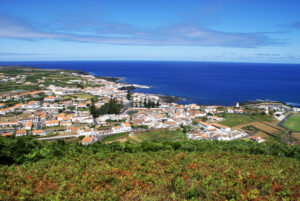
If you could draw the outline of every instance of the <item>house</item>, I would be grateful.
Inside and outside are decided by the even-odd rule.
[[[32,115],[32,116],[20,118],[18,119],[18,123],[23,124],[25,124],[30,121],[30,122],[35,123],[39,122],[40,121],[40,117],[38,116]]]
[[[131,124],[127,122],[122,124],[122,129],[123,127],[124,132],[130,132],[132,130],[131,125]]]
[[[65,113],[61,113],[56,116],[56,117],[58,121],[62,121],[62,119],[67,115]]]
[[[34,130],[33,132],[32,130],[32,135],[46,135],[47,134],[45,130]]]
[[[7,108],[2,108],[4,109],[0,109],[0,115],[4,115],[9,112],[11,111]]]
[[[85,103],[80,103],[76,106],[79,108],[87,108],[87,104]]]
[[[18,136],[22,136],[26,135],[26,130],[17,130],[16,133],[17,138]]]
[[[74,132],[78,133],[79,129],[78,127],[69,126],[66,128],[66,132]]]
[[[237,113],[244,113],[243,109],[235,109],[234,112]]]
[[[96,142],[96,138],[88,136],[86,136],[82,139],[81,143],[84,145],[88,145],[93,143]]]
[[[8,133],[2,133],[2,135],[1,136],[3,137],[10,136],[14,135],[10,132]]]
[[[46,102],[55,102],[56,101],[56,97],[52,96],[47,96],[49,97],[45,97],[44,100]]]
[[[31,130],[33,125],[33,122],[31,121],[27,121],[24,128],[26,129],[24,130]]]
[[[45,124],[47,127],[56,126],[60,125],[59,124],[59,121],[57,120],[48,120],[50,121],[46,121]]]
[[[78,134],[87,136],[92,135],[93,135],[94,131],[91,129],[84,129],[83,131],[81,130],[76,131],[78,132]]]
[[[234,113],[234,110],[231,108],[227,108],[226,111],[228,113]]]
[[[227,132],[230,132],[231,130],[231,128],[227,126],[216,123],[213,123],[212,125],[217,128]]]
[[[0,122],[0,126],[6,127],[7,126],[17,126],[18,124],[18,122],[16,121],[3,121],[5,122]]]
[[[209,120],[210,119],[214,121],[223,121],[224,119],[224,118],[216,116],[209,116]]]
[[[112,126],[113,133],[117,133],[122,132],[122,130],[121,126],[114,126],[113,128]]]
[[[228,141],[232,140],[231,136],[227,134],[223,133],[218,133],[220,134],[216,134],[212,135],[212,138],[216,140],[224,141]]]
[[[26,108],[24,109],[36,109],[41,107],[41,105],[39,101],[30,101],[22,107]]]
[[[202,121],[198,121],[198,125],[202,128],[205,128],[203,129],[207,130],[215,128],[211,125],[207,123]]]
[[[63,126],[71,126],[72,124],[72,122],[70,121],[64,121],[66,122],[61,122],[60,125]]]
[[[91,124],[89,123],[94,123],[94,120],[92,116],[90,115],[86,115],[82,116],[76,116],[72,117],[72,121],[74,122],[85,123]]]
[[[266,141],[266,140],[259,136],[253,136],[249,138],[251,139],[249,140],[253,140],[252,141],[260,143]]]

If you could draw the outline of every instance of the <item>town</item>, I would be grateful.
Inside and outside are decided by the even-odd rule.
[[[10,69],[4,68],[0,74],[1,91],[0,96],[0,136],[21,136],[28,135],[37,136],[39,140],[62,139],[76,137],[81,139],[82,144],[87,145],[102,139],[106,136],[127,133],[131,135],[139,131],[163,129],[170,130],[183,130],[187,138],[197,140],[223,140],[228,141],[246,138],[259,143],[266,140],[265,136],[253,135],[249,130],[223,124],[227,117],[233,114],[248,114],[254,111],[263,118],[269,117],[280,121],[284,119],[289,112],[300,112],[299,108],[273,103],[255,104],[243,106],[237,102],[235,106],[227,107],[215,105],[206,106],[194,104],[184,105],[162,101],[159,96],[145,93],[138,93],[131,89],[140,88],[146,89],[150,87],[113,81],[105,78],[99,78],[89,74],[78,72],[63,70],[50,71],[38,69],[26,68],[22,69],[18,68],[13,74]]]

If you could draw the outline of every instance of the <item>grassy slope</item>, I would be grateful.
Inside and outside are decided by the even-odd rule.
[[[108,155],[98,154],[81,154],[76,157],[65,157],[61,159],[42,160],[33,164],[15,166],[0,166],[0,195],[3,200],[25,199],[34,200],[133,200],[181,200],[185,199],[208,200],[222,200],[235,198],[237,200],[263,200],[279,200],[283,198],[294,200],[299,196],[300,182],[300,162],[294,159],[280,158],[268,156],[223,152],[210,153],[206,152],[193,152],[170,151],[127,153],[112,153]]]
[[[290,118],[283,123],[283,126],[294,131],[296,131],[300,132],[300,115],[292,115]]]

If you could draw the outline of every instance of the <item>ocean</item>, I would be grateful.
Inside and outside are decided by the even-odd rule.
[[[300,106],[300,64],[270,64],[248,63],[230,63],[208,62],[143,61],[46,61],[2,62],[0,60],[0,65],[19,65],[43,68],[80,70],[91,73],[96,76],[103,76],[122,77],[124,82],[146,85],[150,85],[151,89],[139,89],[135,91],[157,94],[162,94],[181,97],[180,103],[185,104],[193,103],[211,105],[234,105],[237,101],[241,102],[259,100],[267,100],[280,101],[293,106]]]

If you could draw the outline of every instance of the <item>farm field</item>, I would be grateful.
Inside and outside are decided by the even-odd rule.
[[[258,120],[263,121],[270,123],[276,122],[276,120],[271,116],[270,115],[256,114],[251,115],[247,114],[230,114],[227,113],[223,114],[217,115],[225,119],[224,121],[220,122],[222,124],[230,127],[234,127],[240,125],[258,121]]]
[[[292,134],[292,135],[296,141],[295,143],[299,146],[300,146],[300,133],[298,132],[299,133],[295,132],[293,133]]]
[[[220,114],[222,115],[217,115],[225,119],[225,120],[221,122],[219,123],[227,126],[232,127],[243,124],[256,121],[256,120],[251,117],[250,115],[246,114]]]
[[[293,131],[300,132],[300,115],[291,115],[282,125],[286,128],[291,130]]]
[[[275,126],[270,126],[261,122],[252,122],[244,124],[243,124],[236,126],[232,127],[232,129],[240,129],[248,126],[252,126],[256,128],[265,132],[273,134],[280,130],[280,128]]]
[[[151,131],[149,132],[139,133],[135,135],[137,139],[139,139],[142,141],[161,142],[167,140],[173,140],[186,139],[186,135],[180,130],[175,131],[171,131],[162,129],[162,130]]]

